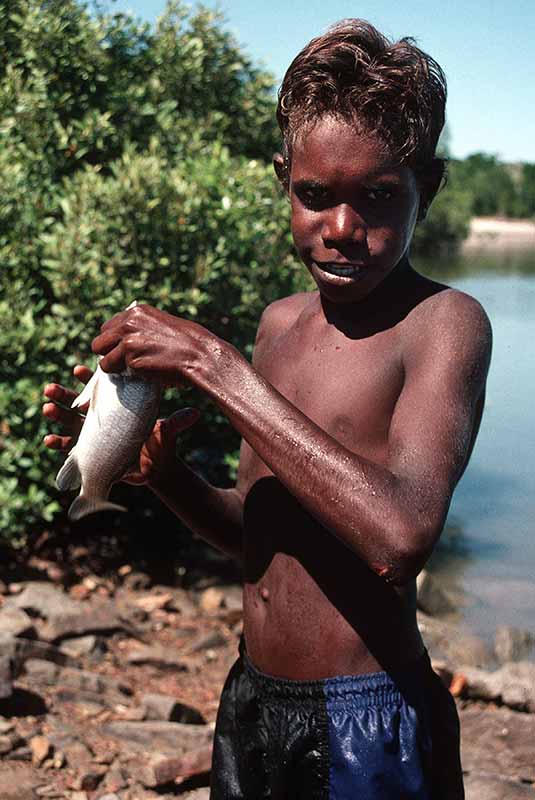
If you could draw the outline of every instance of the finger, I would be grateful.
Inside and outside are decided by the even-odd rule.
[[[100,355],[105,355],[112,351],[121,341],[122,335],[117,329],[113,329],[107,332],[103,332],[93,339],[91,346],[93,352]]]
[[[67,436],[60,436],[52,434],[44,436],[43,442],[46,447],[50,449],[57,450],[67,450],[71,449],[74,443],[73,437]]]
[[[55,383],[45,385],[44,390],[44,396],[53,401],[57,401],[69,406],[70,406],[77,395],[77,393],[60,385]]]
[[[74,409],[58,406],[56,401],[49,403],[45,403],[42,407],[42,414],[50,421],[55,422],[71,430],[80,430],[83,421],[81,418],[78,408]]]
[[[176,435],[194,425],[199,419],[201,415],[198,409],[188,407],[175,412],[168,418],[161,421],[161,426],[163,435],[171,436]]]
[[[121,323],[128,314],[130,310],[128,309],[123,311],[119,312],[113,316],[102,325],[100,330],[103,332],[107,331],[111,328]]]
[[[122,373],[126,368],[124,353],[124,348],[121,341],[119,344],[109,352],[100,360],[99,365],[104,372],[109,373]]]
[[[89,382],[94,373],[91,369],[83,365],[76,365],[73,369],[73,373],[75,377],[83,383],[86,384]]]

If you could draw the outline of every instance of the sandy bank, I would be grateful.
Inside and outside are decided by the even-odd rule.
[[[469,236],[463,244],[464,249],[469,249],[490,247],[495,248],[535,248],[535,221],[527,220],[513,220],[496,217],[475,217],[471,220]]]

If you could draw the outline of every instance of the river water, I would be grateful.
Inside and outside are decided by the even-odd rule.
[[[422,272],[471,294],[482,303],[492,322],[494,341],[485,412],[470,464],[456,490],[441,542],[429,563],[429,568],[441,578],[450,590],[455,590],[460,604],[459,615],[469,629],[492,642],[498,625],[511,625],[535,632],[535,244],[532,250],[473,252],[432,262],[414,258],[414,263]]]

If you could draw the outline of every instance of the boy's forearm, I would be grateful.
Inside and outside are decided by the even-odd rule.
[[[164,476],[150,483],[150,488],[181,521],[195,533],[226,554],[241,562],[242,555],[242,501],[236,489],[222,489],[214,487],[199,476],[182,461],[177,460]]]

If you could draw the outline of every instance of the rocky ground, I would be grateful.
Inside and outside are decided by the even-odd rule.
[[[214,720],[221,686],[235,655],[241,627],[240,585],[201,575],[186,588],[182,579],[160,583],[126,563],[104,578],[83,569],[70,569],[68,574],[47,558],[31,557],[31,578],[15,580],[8,570],[0,584],[0,800],[27,800],[41,798],[70,798],[74,800],[139,800],[147,798],[174,798],[207,799]],[[423,575],[419,582],[420,623],[435,666],[458,703],[462,723],[463,755],[468,800],[535,800],[535,663],[525,660],[534,642],[529,633],[509,628],[498,630],[494,652],[482,641],[462,630],[452,617],[451,600],[431,576]]]

